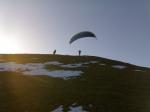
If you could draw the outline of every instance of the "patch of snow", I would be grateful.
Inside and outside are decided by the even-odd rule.
[[[73,64],[61,65],[61,67],[74,68],[82,67],[82,63],[78,64]]]
[[[0,69],[1,67],[0,71],[17,71],[17,70],[22,68],[22,70],[25,70],[26,69],[23,64],[17,64],[14,62],[8,62],[4,63],[0,63]]]
[[[23,65],[27,66],[26,67],[30,66],[31,67],[38,68],[36,69],[41,68],[45,66],[41,63],[28,63]]]
[[[0,71],[3,71],[4,69],[5,68],[0,68]]]
[[[85,63],[81,63],[84,64],[90,64],[90,62],[83,62]]]
[[[123,69],[127,67],[123,65],[114,65],[111,67],[119,69]]]
[[[19,70],[24,71],[29,71],[36,70],[40,69],[44,67],[44,65],[40,63],[34,63],[22,64],[18,64],[14,62],[9,62],[5,63],[0,63],[0,68],[3,68],[3,71],[15,71]]]
[[[82,109],[84,108],[82,106],[78,106],[76,107],[70,107],[70,111],[67,112],[89,112]]]
[[[72,106],[68,108],[71,109],[67,112],[89,112],[82,109],[84,108],[82,106],[72,107]],[[63,105],[60,106],[54,110],[50,112],[64,112],[63,109]]]
[[[59,65],[63,64],[57,61],[52,61],[44,63],[46,65]]]
[[[72,106],[76,106],[77,104],[78,103],[73,103]]]
[[[27,75],[47,75],[53,77],[57,77],[61,78],[66,79],[70,77],[72,77],[81,76],[79,75],[83,72],[81,71],[62,70],[58,70],[50,71],[44,68],[45,65],[41,63],[32,63],[22,64],[18,64],[14,62],[8,62],[6,63],[0,63],[0,71],[9,71],[16,72],[20,72]]]
[[[44,69],[39,69],[37,70],[27,71],[23,72],[24,74],[33,75],[47,75],[52,77],[56,77],[60,78],[67,79],[70,77],[72,77],[81,76],[79,75],[83,72],[79,71],[71,71],[67,70],[66,72],[66,70],[62,70],[48,71]]]
[[[143,70],[137,69],[133,70],[139,72],[143,72]]]
[[[95,64],[100,62],[98,61],[90,61],[88,62],[84,62],[80,64]]]
[[[60,106],[56,109],[50,112],[63,112],[63,106],[62,105]]]
[[[61,63],[57,61],[52,61],[44,63],[46,65],[60,65],[61,67],[74,68],[82,67],[86,67],[88,66],[83,66],[83,64],[92,64],[90,63],[94,64],[99,62],[97,61],[93,61],[87,62],[79,63],[65,64]]]

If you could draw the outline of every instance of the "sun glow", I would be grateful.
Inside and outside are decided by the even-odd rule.
[[[21,53],[22,49],[22,47],[18,39],[13,37],[9,37],[2,35],[4,36],[0,35],[0,53]]]

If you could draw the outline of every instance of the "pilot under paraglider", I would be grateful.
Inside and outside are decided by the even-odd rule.
[[[76,34],[73,36],[72,37],[69,42],[71,44],[75,41],[81,38],[91,37],[97,39],[95,34],[89,31],[82,31],[84,32],[80,32]],[[79,52],[79,57],[81,54],[81,50],[77,51]]]

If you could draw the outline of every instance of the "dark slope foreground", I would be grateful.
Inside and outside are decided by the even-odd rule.
[[[117,61],[105,59],[104,58],[89,56],[80,56],[82,57],[75,56],[71,56],[55,55],[57,56],[49,55],[42,55],[36,54],[32,55],[26,54],[16,55],[0,55],[0,62],[1,64],[9,62],[13,62],[21,64],[32,63],[43,63],[53,61],[57,61],[64,64],[74,64],[72,63],[81,64],[82,62],[82,66],[74,68],[68,68],[64,66],[52,65],[46,66],[45,69],[51,70],[78,70],[82,71],[81,75],[77,77],[72,77],[68,79],[58,78],[47,76],[42,74],[40,75],[25,75],[18,71],[3,71],[2,64],[0,67],[0,112],[150,112],[150,69],[129,64]],[[74,107],[83,107],[75,111],[70,109]]]

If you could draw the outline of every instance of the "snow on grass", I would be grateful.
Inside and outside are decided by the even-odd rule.
[[[57,77],[65,79],[67,79],[71,77],[81,76],[79,75],[84,72],[81,71],[77,71],[65,70],[58,70],[50,71],[44,68],[47,63],[46,64],[38,63],[34,63],[20,64],[13,62],[8,62],[6,63],[0,63],[0,71],[9,71],[16,72],[20,72],[27,75],[47,75],[53,77]],[[55,62],[48,62],[48,64],[59,64],[61,63]]]
[[[77,63],[71,64],[61,65],[61,67],[73,68],[84,67],[88,67],[84,65],[87,64],[95,64],[99,62],[97,61],[88,61],[90,62]]]
[[[89,112],[82,109],[84,108],[82,106],[78,106],[76,107],[70,107],[70,111],[67,112]]]
[[[27,71],[23,72],[24,74],[33,75],[47,75],[52,77],[56,77],[60,78],[67,79],[71,77],[75,77],[80,76],[80,74],[83,72],[79,71],[71,71],[67,70],[66,72],[66,70],[62,70],[48,71],[44,69],[41,69],[37,70]]]
[[[44,64],[49,65],[59,65],[60,67],[73,68],[86,67],[88,67],[83,64],[89,64],[93,63],[91,64],[98,63],[98,61],[93,61],[80,63],[64,64],[56,61],[51,61],[53,62],[47,62]]]
[[[133,70],[139,72],[143,72],[143,70],[137,69]]]
[[[81,106],[79,106],[73,107],[72,106],[68,108],[71,109],[67,112],[89,112],[82,109],[84,108]],[[63,105],[60,106],[56,109],[50,112],[64,112],[63,109]]]
[[[79,63],[65,64],[61,63],[57,61],[52,61],[50,62],[46,62],[45,65],[59,65],[60,67],[73,68],[83,67],[87,67],[88,66],[84,66],[82,65],[86,63]]]
[[[0,71],[17,71],[21,69],[23,71],[29,68],[24,66],[26,65],[21,64],[17,64],[14,62],[7,62],[5,63],[0,63],[0,69],[1,67]],[[32,68],[31,67],[31,69],[32,69]]]
[[[50,62],[46,62],[45,65],[59,65],[60,67],[73,68],[83,67],[83,64],[85,63],[78,63],[68,64],[64,64],[57,61],[52,61]]]
[[[63,112],[63,106],[62,105],[60,106],[56,109],[50,112]]]
[[[123,69],[127,67],[123,65],[114,65],[111,67],[119,69]]]
[[[81,63],[77,63],[67,64],[61,63],[57,61],[49,61],[51,62],[39,63],[33,63],[19,64],[15,62],[6,62],[0,63],[0,71],[5,71],[20,72],[27,75],[47,75],[53,77],[57,77],[65,79],[67,79],[71,77],[75,77],[79,76],[84,72],[77,70],[50,70],[52,71],[45,69],[46,64],[47,65],[56,65],[61,67],[70,68],[87,67],[87,66],[82,65],[85,64],[97,63],[99,61],[93,61]]]
[[[61,67],[74,68],[82,67],[82,63],[77,63],[79,64],[73,64],[61,65]]]
[[[43,64],[50,65],[59,65],[64,64],[57,61],[49,61],[51,62],[47,62]]]
[[[100,62],[98,61],[90,61],[82,63],[83,64],[95,64]]]

